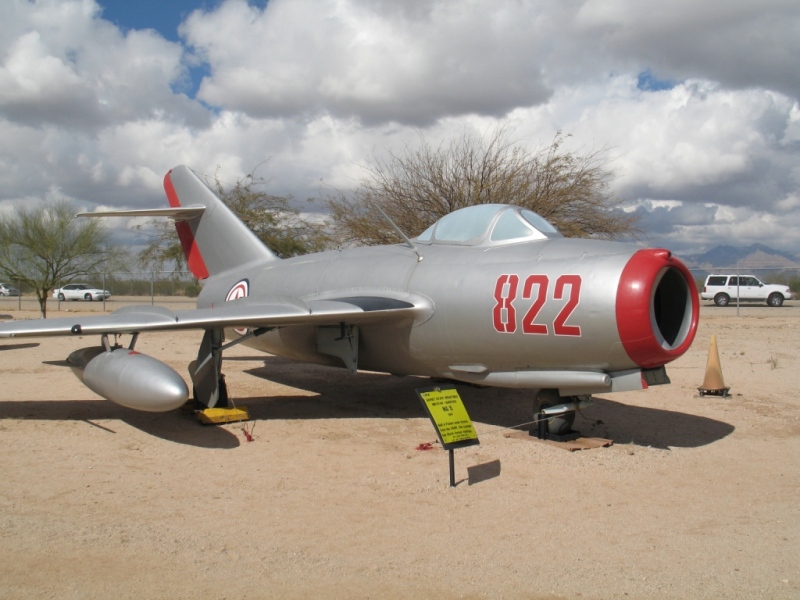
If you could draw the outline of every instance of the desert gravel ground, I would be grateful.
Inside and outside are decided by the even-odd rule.
[[[298,598],[473,598],[800,598],[800,485],[800,305],[792,301],[782,308],[703,306],[699,333],[690,352],[667,368],[673,384],[644,391],[600,396],[577,417],[576,426],[584,435],[612,439],[611,447],[572,452],[540,442],[509,428],[532,420],[529,392],[459,387],[482,444],[455,452],[457,487],[450,488],[447,452],[415,448],[437,438],[414,391],[430,381],[303,365],[235,346],[226,356],[225,373],[233,399],[250,408],[253,442],[247,442],[241,424],[201,428],[190,415],[137,413],[96,397],[59,363],[74,349],[98,343],[90,338],[0,340],[0,598],[190,598],[195,599]],[[195,355],[200,332],[142,335],[136,349],[166,361],[182,374]],[[732,397],[699,397],[711,334],[716,334],[724,377]],[[2,299],[0,311],[18,319],[36,316],[12,299]],[[101,307],[76,304],[50,314]]]

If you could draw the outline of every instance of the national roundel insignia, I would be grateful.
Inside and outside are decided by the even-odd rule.
[[[242,279],[230,289],[226,297],[226,302],[235,300],[247,297],[249,293],[249,279]],[[235,328],[234,332],[244,337],[248,332],[248,328]]]
[[[249,293],[249,279],[243,279],[234,285],[229,291],[226,297],[226,302],[234,300],[241,298],[247,297]]]

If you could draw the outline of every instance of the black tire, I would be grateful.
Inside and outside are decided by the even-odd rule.
[[[537,394],[534,400],[533,407],[534,418],[537,420],[542,409],[566,403],[574,399],[570,397],[560,397],[556,389],[542,389]],[[575,420],[575,412],[571,411],[551,418],[548,423],[548,431],[553,434],[559,435],[563,435],[571,431]]]
[[[718,293],[714,298],[714,302],[716,306],[723,307],[727,306],[730,302],[730,298],[727,294],[723,293]]]
[[[767,300],[767,304],[772,307],[780,307],[783,305],[784,299],[783,295],[779,293],[775,292],[770,294]]]
[[[63,301],[67,300],[65,298],[65,295],[62,293],[59,293],[58,296],[58,300],[63,302]]]
[[[92,301],[92,297],[91,294],[88,293],[84,295],[84,300],[88,302],[90,302]]]

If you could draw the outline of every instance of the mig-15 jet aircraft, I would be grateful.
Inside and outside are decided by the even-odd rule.
[[[476,205],[446,215],[416,238],[394,245],[351,248],[282,259],[269,250],[188,167],[178,166],[163,180],[170,208],[93,213],[89,216],[159,216],[173,218],[192,273],[204,283],[195,309],[174,311],[155,306],[128,306],[105,315],[0,323],[0,337],[97,335],[102,343],[73,352],[67,360],[85,384],[100,396],[130,408],[154,412],[174,410],[190,400],[189,386],[170,366],[134,350],[138,335],[153,331],[200,329],[206,331],[189,372],[195,400],[208,408],[227,402],[221,369],[223,351],[236,343],[299,361],[402,375],[429,376],[480,385],[539,390],[540,397],[566,401],[574,396],[639,389],[668,382],[664,365],[685,353],[695,337],[699,311],[698,293],[689,270],[666,249],[646,249],[620,242],[565,238],[547,221],[530,210],[499,204]],[[120,334],[132,335],[128,347],[116,343]]]

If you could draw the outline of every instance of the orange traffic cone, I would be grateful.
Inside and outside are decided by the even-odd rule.
[[[719,355],[717,345],[716,335],[712,333],[710,343],[704,382],[698,389],[701,397],[708,394],[727,397],[730,388],[725,386],[721,368]]]

